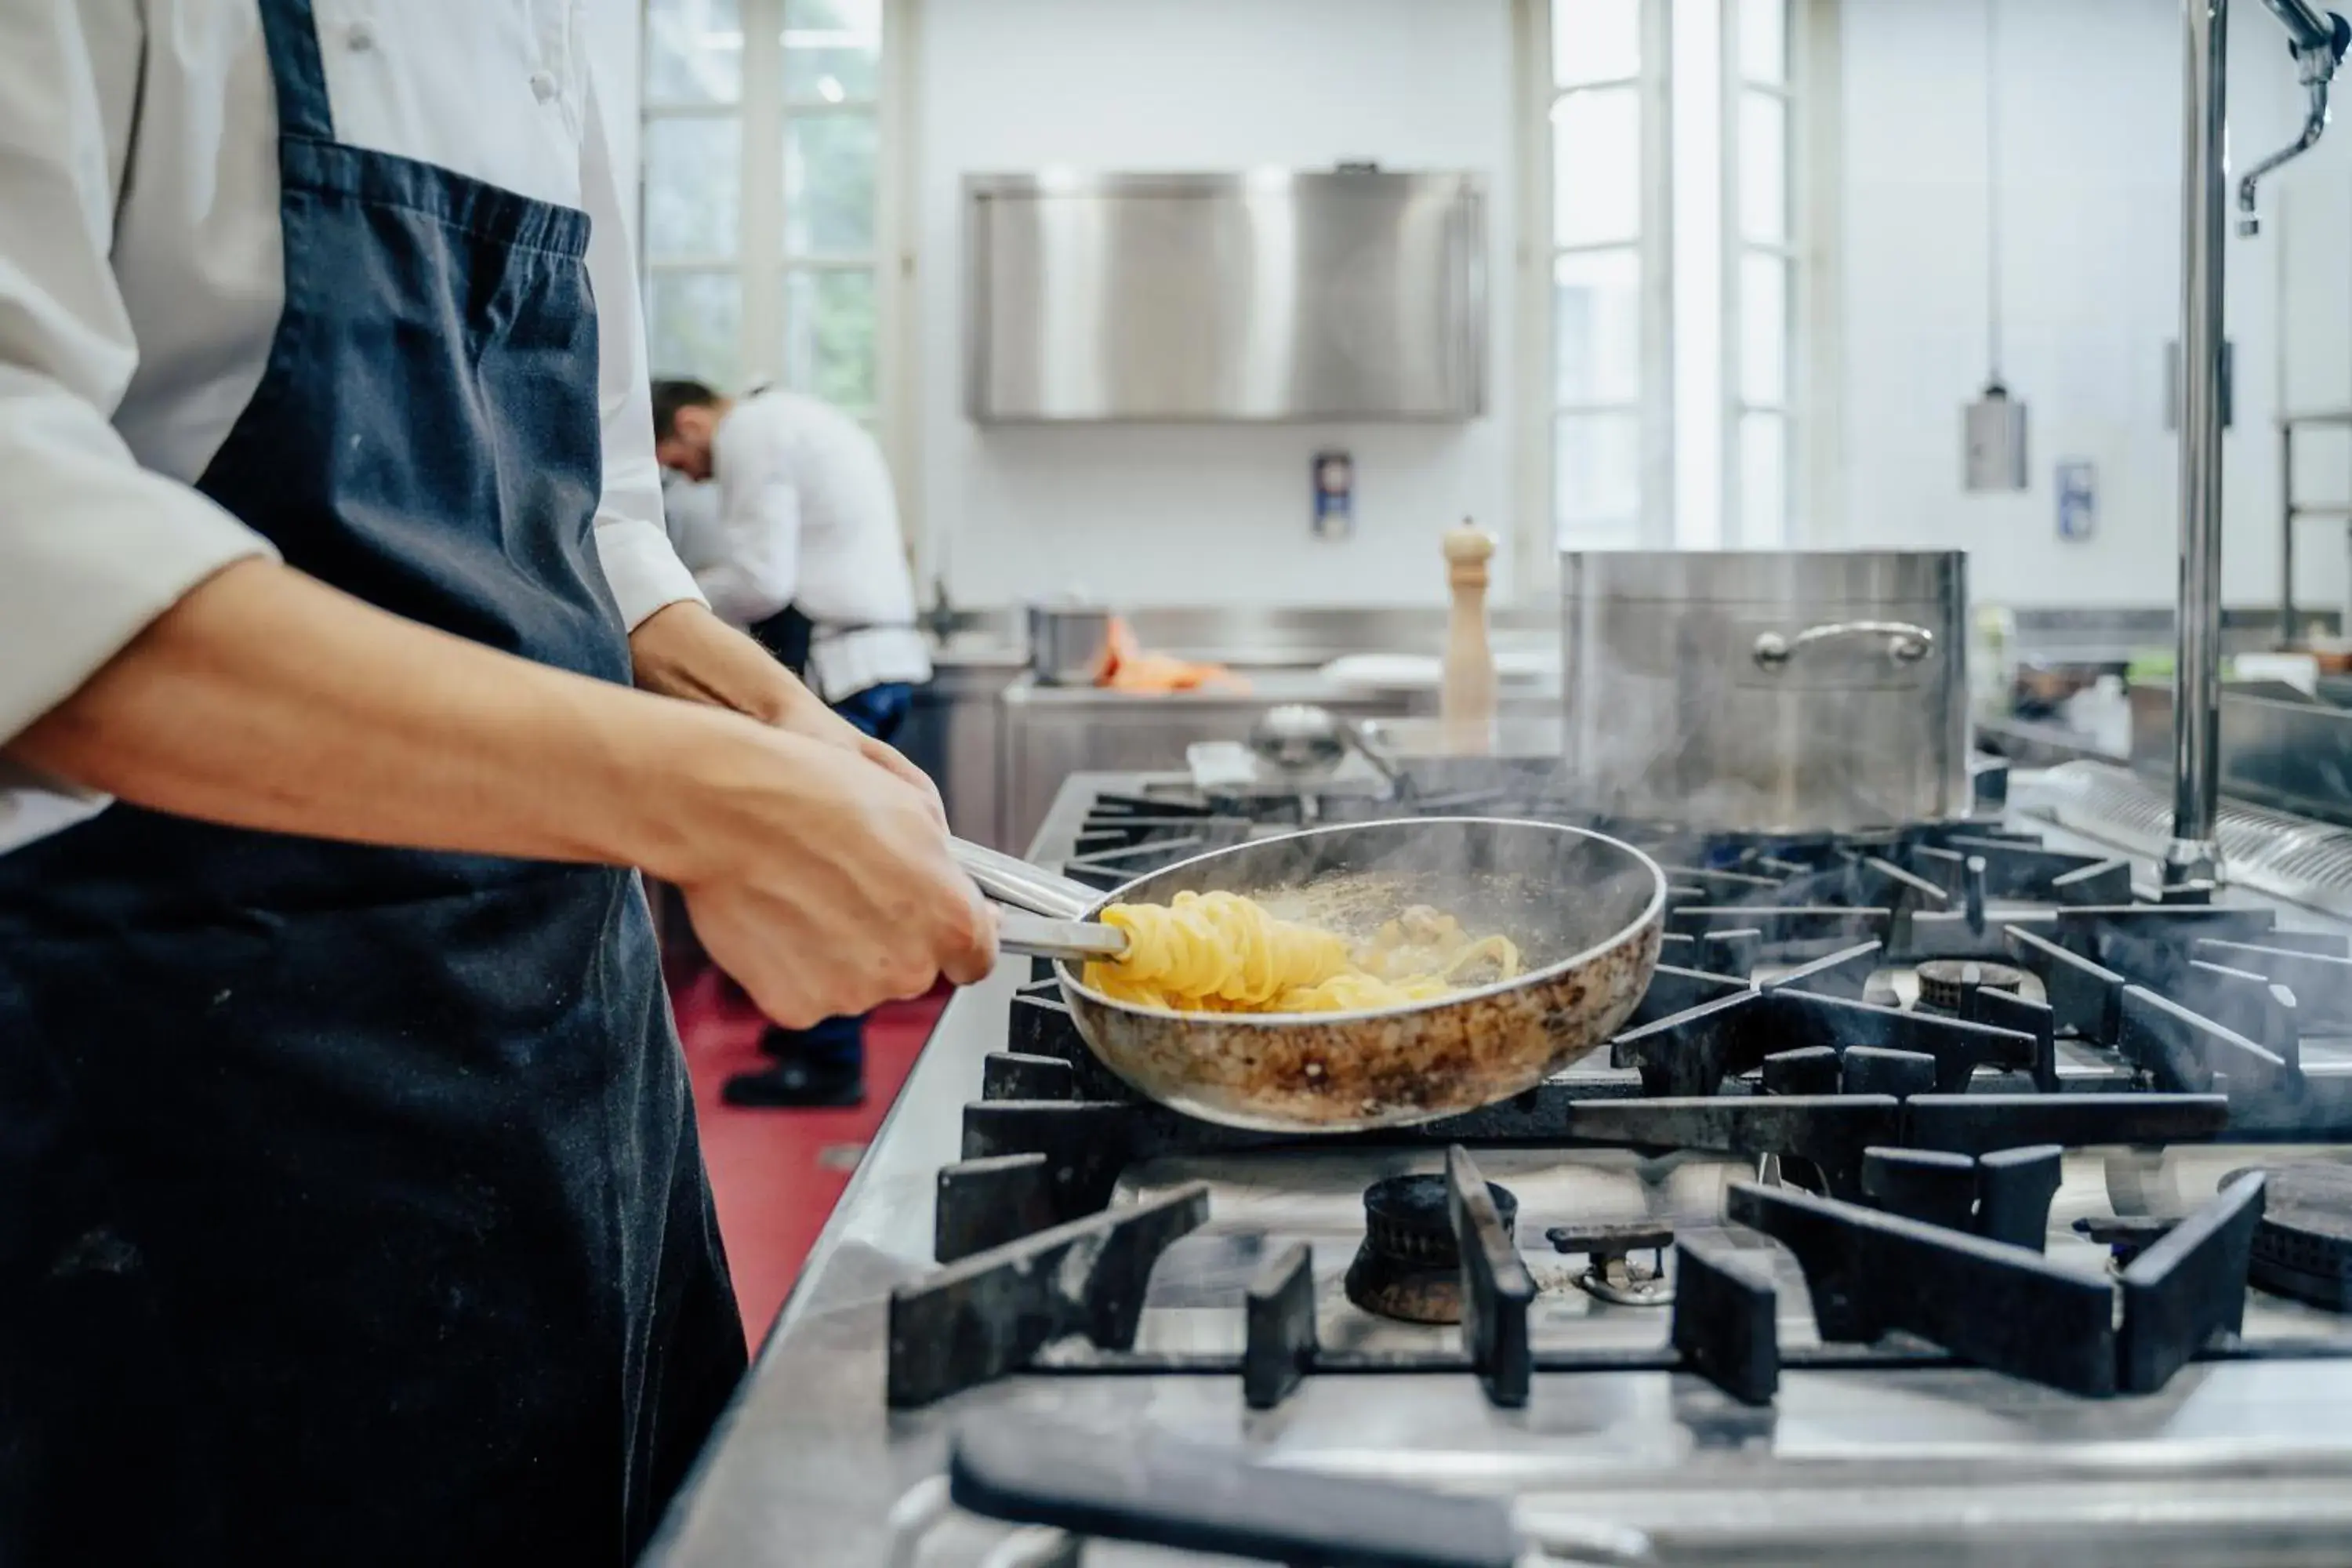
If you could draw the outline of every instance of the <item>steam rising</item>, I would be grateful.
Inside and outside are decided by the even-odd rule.
[[[1315,831],[1250,844],[1152,875],[1119,891],[1121,901],[1164,903],[1181,890],[1228,890],[1249,895],[1277,916],[1328,929],[1359,942],[1411,905],[1425,904],[1454,916],[1472,932],[1505,934],[1519,946],[1530,971],[1552,965],[1621,935],[1642,917],[1660,888],[1659,873],[1646,858],[1615,841],[1539,824],[1432,817]]]

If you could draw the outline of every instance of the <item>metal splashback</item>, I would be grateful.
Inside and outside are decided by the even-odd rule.
[[[1466,419],[1485,412],[1487,320],[1484,178],[1468,173],[1268,172],[1234,174],[973,175],[966,178],[966,410],[978,422],[1397,420]]]
[[[2218,808],[2216,835],[2233,885],[2339,917],[2352,917],[2352,829],[2225,799]],[[2159,856],[2173,834],[2173,817],[2159,784],[2113,763],[2078,759],[2049,769],[2024,787],[2019,809],[2135,854]]]

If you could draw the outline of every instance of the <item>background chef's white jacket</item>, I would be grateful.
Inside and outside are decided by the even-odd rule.
[[[268,542],[191,489],[258,384],[283,300],[275,106],[256,0],[0,0],[0,737],[12,736],[65,698],[162,611],[226,563],[271,552]],[[701,596],[664,534],[633,265],[585,50],[585,0],[313,0],[337,139],[417,159],[591,215],[590,275],[599,306],[604,482],[595,522],[599,555],[629,626],[667,604]],[[0,850],[90,814],[104,801],[0,766]]]
[[[720,420],[713,438],[714,485],[718,505],[714,520],[681,520],[670,535],[716,614],[746,629],[793,605],[813,623],[808,677],[825,700],[835,703],[877,684],[927,682],[932,672],[927,646],[915,623],[914,595],[887,459],[873,437],[846,414],[817,399],[784,390],[767,390],[740,399]]]

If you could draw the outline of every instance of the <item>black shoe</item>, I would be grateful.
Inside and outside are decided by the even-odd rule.
[[[854,1063],[862,1059],[863,1018],[839,1018],[826,1020],[807,1030],[788,1029],[772,1023],[764,1026],[757,1043],[759,1051],[780,1061],[845,1058]]]
[[[767,1070],[731,1076],[722,1087],[722,1100],[729,1105],[746,1108],[844,1109],[863,1105],[866,1096],[861,1063],[814,1064],[803,1061],[784,1061]]]

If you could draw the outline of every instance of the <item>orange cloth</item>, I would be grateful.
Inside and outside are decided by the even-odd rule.
[[[1210,688],[1246,692],[1248,682],[1221,665],[1192,662],[1143,651],[1125,620],[1114,616],[1110,624],[1105,654],[1094,675],[1096,686],[1116,690],[1140,692],[1174,692]]]

